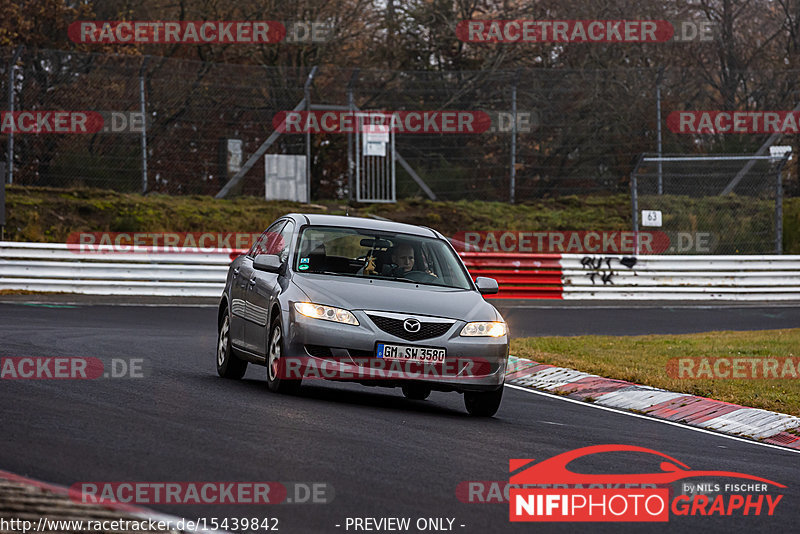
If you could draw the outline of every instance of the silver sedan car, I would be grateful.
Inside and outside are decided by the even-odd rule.
[[[316,378],[355,382],[371,386],[400,387],[407,398],[424,401],[433,390],[463,393],[467,411],[474,416],[494,416],[502,400],[509,345],[508,329],[499,311],[482,297],[498,291],[496,280],[479,276],[474,283],[460,258],[443,234],[429,228],[373,219],[312,214],[289,214],[277,220],[260,236],[247,253],[235,259],[230,266],[218,313],[217,371],[221,377],[241,379],[249,362],[267,367],[268,389],[278,392],[296,392],[302,381]]]

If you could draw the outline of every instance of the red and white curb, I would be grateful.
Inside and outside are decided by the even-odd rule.
[[[54,521],[134,519],[143,520],[162,521],[172,528],[168,531],[158,531],[165,533],[228,534],[224,530],[176,528],[179,523],[185,525],[185,519],[137,506],[107,500],[100,503],[94,503],[95,496],[70,488],[37,480],[0,469],[0,517],[8,519],[19,518],[28,519],[36,525],[35,519],[43,520],[45,516]],[[44,532],[37,527],[34,532]],[[145,529],[140,532],[152,532]]]
[[[763,442],[800,450],[800,418],[766,410],[747,407],[688,394],[673,392],[620,380],[606,378],[570,369],[540,363],[530,360],[510,356],[506,379],[507,384],[543,390],[603,406],[631,411],[662,419],[736,436],[752,438]]]

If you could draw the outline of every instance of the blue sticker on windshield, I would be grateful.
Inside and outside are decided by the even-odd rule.
[[[306,264],[310,263],[309,260],[311,258],[300,258],[300,263],[302,264]]]
[[[303,270],[305,270],[309,269],[309,265],[305,264],[302,264],[298,266],[298,269],[302,271]]]

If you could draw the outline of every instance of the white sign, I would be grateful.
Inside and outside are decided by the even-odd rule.
[[[388,143],[390,139],[389,134],[389,130],[388,126],[382,125],[364,125],[364,135],[368,142],[379,142]]]
[[[642,210],[642,216],[641,218],[642,222],[642,226],[651,227],[662,227],[662,212],[659,210]]]
[[[227,139],[227,170],[228,176],[232,176],[238,172],[241,168],[243,156],[243,141],[240,139]]]
[[[306,203],[310,202],[306,181],[306,156],[302,155],[264,154],[265,166],[265,200],[285,200]]]
[[[777,146],[773,145],[775,146],[770,146],[770,154],[771,158],[776,159],[782,159],[786,153],[791,154],[792,150],[792,146]],[[789,157],[791,160],[791,155]]]
[[[380,142],[372,142],[365,139],[364,146],[364,156],[375,156],[386,157],[386,143]]]
[[[389,128],[385,125],[365,125],[363,133],[363,150],[364,156],[377,156],[386,157],[386,146],[389,141]]]

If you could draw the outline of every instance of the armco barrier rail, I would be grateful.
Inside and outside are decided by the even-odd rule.
[[[151,254],[112,252],[110,247],[105,247],[110,252],[88,253],[71,250],[64,244],[0,242],[0,290],[23,290],[41,292],[60,292],[102,295],[178,296],[219,297],[223,289],[228,266],[231,261],[229,252],[209,253],[155,253]]]
[[[614,300],[800,300],[800,256],[674,256],[652,255],[639,256],[605,255],[546,255],[468,252],[461,255],[473,276],[489,276],[497,279],[500,286],[499,298],[533,298]]]
[[[561,299],[563,294],[563,275],[561,263],[562,256],[558,254],[541,254],[537,255],[529,254],[462,252],[461,256],[473,277],[484,276],[495,278],[500,286],[500,292],[496,298],[510,298]]]
[[[461,255],[473,276],[489,276],[498,280],[501,292],[493,298],[534,299],[587,299],[600,300],[629,299],[658,300],[800,300],[800,256],[692,256],[548,255],[467,252]],[[18,290],[91,294],[216,297],[221,294],[228,266],[235,252],[202,253],[163,253],[133,254],[120,252],[84,253],[71,250],[63,244],[0,242],[0,290]]]

